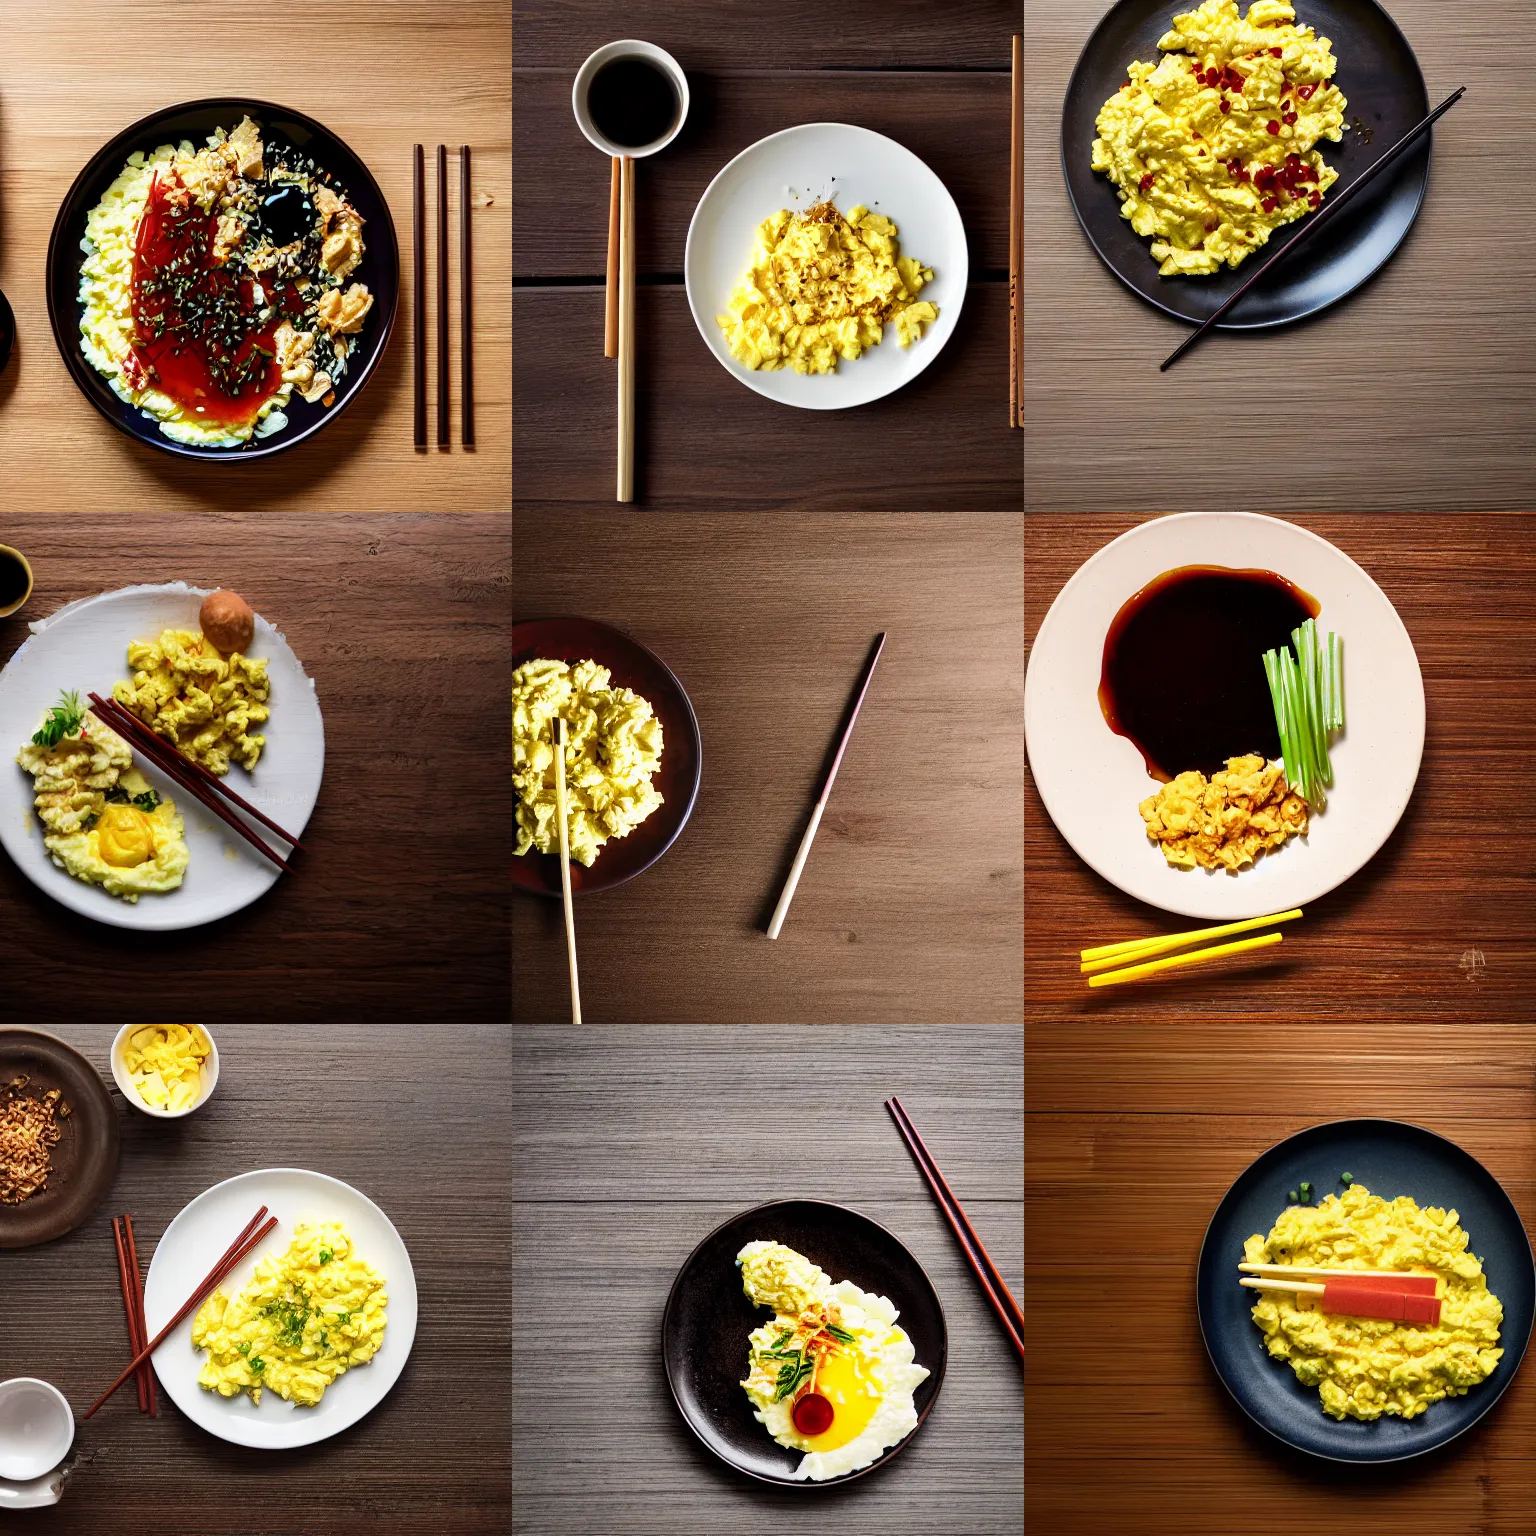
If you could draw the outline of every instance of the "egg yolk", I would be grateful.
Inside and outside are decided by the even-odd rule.
[[[134,867],[150,859],[154,853],[154,830],[148,814],[134,806],[114,804],[104,807],[98,826],[98,849],[103,862],[118,868]]]
[[[845,1445],[856,1438],[870,1422],[881,1400],[881,1395],[875,1384],[860,1372],[857,1361],[845,1351],[825,1356],[817,1370],[814,1390],[831,1404],[833,1412],[832,1425],[821,1433],[805,1438],[810,1451],[830,1451]]]

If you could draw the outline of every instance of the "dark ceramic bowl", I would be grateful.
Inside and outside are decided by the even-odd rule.
[[[50,322],[67,370],[88,399],[114,426],[139,441],[176,456],[204,461],[239,461],[270,457],[313,436],[344,411],[362,390],[384,352],[396,317],[400,280],[398,243],[388,204],[367,167],[348,146],[317,121],[291,109],[249,98],[209,98],[165,108],[129,126],[94,154],[71,186],[57,215],[48,247],[46,285]],[[88,215],[133,153],[187,140],[199,147],[215,128],[233,129],[246,113],[260,126],[265,141],[293,147],[333,176],[364,220],[365,254],[349,281],[363,281],[375,298],[331,407],[304,401],[295,394],[284,409],[289,424],[276,434],[234,448],[197,446],[174,442],[160,431],[158,421],[117,396],[79,349],[82,308],[78,296],[83,238]]]
[[[1149,246],[1120,215],[1121,199],[1107,176],[1091,169],[1091,153],[1099,110],[1124,82],[1130,61],[1159,59],[1157,44],[1175,13],[1194,9],[1194,0],[1118,0],[1090,36],[1071,78],[1063,110],[1062,155],[1068,193],[1088,240],[1113,273],[1134,292],[1169,315],[1199,324],[1252,275],[1253,266],[1307,227],[1307,218],[1287,227],[1240,266],[1207,276],[1161,278]],[[1217,327],[1245,331],[1290,323],[1336,303],[1376,274],[1400,246],[1417,216],[1427,188],[1432,135],[1428,134],[1299,252],[1276,265]],[[1318,149],[1341,174],[1328,195],[1335,200],[1388,148],[1429,114],[1426,86],[1415,55],[1399,28],[1375,0],[1295,0],[1299,21],[1331,40],[1338,65],[1336,80],[1347,100],[1345,138],[1338,145],[1323,140]],[[1348,126],[1358,119],[1363,132]]]
[[[701,778],[702,749],[698,723],[690,701],[679,680],[657,656],[624,632],[599,621],[577,618],[527,620],[513,625],[513,667],[534,659],[562,660],[572,664],[589,658],[610,669],[613,685],[629,687],[652,704],[663,730],[662,760],[653,782],[665,802],[626,837],[607,840],[590,869],[571,862],[572,896],[610,889],[632,879],[660,859],[678,838],[693,809]],[[561,900],[560,858],[531,851],[511,861],[514,887]]]
[[[1498,1181],[1468,1153],[1429,1130],[1390,1120],[1355,1119],[1312,1126],[1265,1152],[1237,1179],[1212,1218],[1198,1262],[1197,1301],[1202,1334],[1215,1371],[1245,1413],[1270,1434],[1298,1450],[1326,1459],[1356,1463],[1390,1462],[1420,1456],[1460,1436],[1494,1407],[1517,1372],[1531,1336],[1536,1280],[1532,1250],[1519,1214]],[[1505,1311],[1500,1340],[1504,1353],[1491,1377],[1461,1396],[1435,1403],[1413,1420],[1384,1417],[1373,1422],[1335,1421],[1323,1413],[1316,1388],[1301,1386],[1288,1363],[1270,1358],[1250,1314],[1254,1296],[1239,1286],[1237,1268],[1247,1236],[1268,1231],[1302,1180],[1311,1181],[1321,1197],[1343,1190],[1338,1177],[1346,1171],[1373,1194],[1389,1199],[1408,1194],[1421,1206],[1455,1208],[1470,1239],[1469,1248],[1482,1261],[1490,1290],[1500,1298]]]
[[[837,1487],[886,1465],[913,1439],[934,1406],[944,1378],[947,1356],[947,1330],[943,1309],[931,1280],[914,1255],[886,1228],[852,1208],[816,1200],[784,1200],[759,1206],[729,1220],[706,1237],[689,1257],[673,1283],[662,1326],[663,1361],[671,1392],[686,1422],[706,1447],[734,1468],[761,1481],[808,1489]],[[912,1339],[916,1361],[931,1373],[913,1393],[919,1426],[864,1469],[819,1483],[793,1479],[803,1453],[779,1445],[758,1421],[740,1382],[746,1371],[749,1333],[769,1319],[767,1309],[753,1305],[744,1292],[735,1259],[745,1242],[774,1239],[805,1255],[837,1281],[848,1280],[870,1292],[887,1296],[899,1311],[899,1324]]]

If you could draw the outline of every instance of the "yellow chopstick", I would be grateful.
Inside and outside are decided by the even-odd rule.
[[[1089,987],[1112,985],[1137,979],[1169,969],[1195,965],[1217,958],[1280,943],[1285,935],[1278,933],[1271,933],[1248,939],[1138,964],[1087,978]]]
[[[1198,942],[1223,937],[1302,917],[1303,909],[1292,909],[1281,913],[1173,935],[1128,941],[1082,950],[1080,954],[1083,963],[1080,968],[1083,973],[1107,969],[1111,965],[1125,964],[1133,955],[1146,958]]]

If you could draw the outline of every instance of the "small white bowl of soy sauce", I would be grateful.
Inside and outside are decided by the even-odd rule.
[[[652,155],[666,147],[682,128],[690,105],[686,74],[670,54],[655,45],[637,40],[621,40],[604,45],[589,56],[576,75],[572,96],[574,113],[583,133],[593,145],[609,156],[637,158]]]

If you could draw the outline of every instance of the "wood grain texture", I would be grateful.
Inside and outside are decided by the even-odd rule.
[[[297,870],[239,915],[183,933],[145,934],[88,923],[43,895],[9,860],[1,860],[0,1021],[42,1023],[60,1018],[121,1020],[179,1010],[208,1021],[506,1019],[508,1008],[506,860],[510,857],[510,820],[465,812],[505,804],[506,765],[489,703],[505,687],[510,549],[504,526],[483,514],[312,518],[285,514],[208,513],[191,542],[184,518],[173,515],[59,517],[30,512],[5,518],[6,537],[32,561],[38,587],[24,611],[0,624],[0,664],[27,638],[25,625],[76,599],[133,582],[183,579],[202,586],[230,585],[283,631],[315,682],[326,728],[326,777]]]
[[[431,0],[345,0],[319,7],[301,0],[269,0],[257,26],[163,0],[81,0],[66,7],[19,0],[5,8],[6,81],[0,123],[6,171],[0,185],[0,282],[16,310],[19,347],[0,383],[0,453],[9,468],[0,489],[0,516],[10,510],[109,508],[118,514],[165,509],[314,507],[332,511],[506,510],[510,498],[511,348],[509,284],[511,229],[510,0],[452,6]],[[100,416],[70,380],[51,334],[44,295],[46,246],[54,218],[73,179],[95,150],[131,122],[170,103],[214,94],[245,94],[311,113],[344,139],[367,162],[389,202],[402,252],[401,306],[394,333],[373,379],[341,418],[313,440],[268,460],[232,466],[187,464],[127,439]],[[477,449],[419,453],[412,446],[410,356],[411,148],[415,142],[473,145]],[[458,370],[457,256],[453,257],[453,376]],[[453,229],[457,230],[457,168],[450,161]],[[307,64],[295,59],[295,39],[302,36]]]
[[[763,1536],[828,1528],[903,1536],[942,1530],[977,1536],[1018,1532],[1023,1519],[1021,1381],[999,1329],[881,1105],[898,1091],[1009,1283],[1021,1271],[1021,1038],[1015,1027],[947,1033],[952,1049],[940,1057],[931,1031],[872,1027],[846,1031],[777,1030],[745,1037],[706,1029],[520,1030],[514,1057],[514,1358],[537,1358],[567,1390],[548,1394],[543,1372],[514,1380],[514,1529],[529,1536],[620,1529],[635,1536]],[[691,1435],[669,1398],[656,1343],[670,1282],[697,1242],[729,1216],[771,1198],[827,1198],[854,1206],[890,1227],[928,1269],[946,1310],[951,1355],[938,1404],[910,1447],[889,1468],[838,1491],[812,1496],[751,1483],[715,1460]],[[778,1079],[788,1059],[796,1062],[795,1135],[761,1112],[761,1083]]]
[[[1536,10],[1519,0],[1397,0],[1389,8],[1418,54],[1434,102],[1464,83],[1469,95],[1437,128],[1428,198],[1404,248],[1363,290],[1313,321],[1259,336],[1212,336],[1165,376],[1156,367],[1189,330],[1124,289],[1083,237],[1066,194],[1060,164],[1060,112],[1072,67],[1105,6],[1102,0],[1031,0],[1026,9],[1026,334],[1027,506],[1046,512],[1159,509],[1175,486],[1180,510],[1293,507],[1321,510],[1528,509],[1536,500],[1536,450],[1528,412],[1536,366],[1529,341],[1536,328],[1536,249],[1517,232],[1519,215],[1502,190],[1536,170],[1536,95],[1527,63],[1536,49]],[[1279,439],[1297,451],[1274,459],[1282,479],[1254,471],[1253,445]]]
[[[1363,1471],[1314,1463],[1276,1447],[1242,1418],[1206,1362],[1191,1295],[1204,1227],[1231,1182],[1262,1150],[1311,1123],[1363,1114],[1410,1120],[1452,1138],[1486,1163],[1530,1221],[1536,1205],[1531,1097],[1536,1061],[1528,1020],[1536,925],[1526,893],[1535,870],[1525,760],[1536,710],[1532,688],[1536,587],[1536,520],[1525,516],[1293,516],[1335,543],[1377,579],[1405,622],[1423,667],[1428,723],[1424,762],[1408,816],[1379,856],[1337,892],[1311,905],[1285,944],[1286,959],[1089,995],[1076,972],[1076,951],[1086,944],[1189,926],[1125,897],[1080,864],[1050,822],[1031,783],[1026,789],[1026,1187],[1031,1236],[1026,1277],[1033,1349],[1027,1398],[1029,1532],[1116,1536],[1132,1521],[1151,1536],[1223,1536],[1264,1527],[1279,1507],[1292,1527],[1398,1536],[1463,1531],[1509,1536],[1527,1531],[1536,1483],[1527,1450],[1536,1421],[1536,1385],[1524,1371],[1491,1418],[1445,1452],[1423,1462]],[[1053,598],[1081,563],[1138,516],[1026,517],[1026,637],[1031,642]],[[1147,1277],[1132,1307],[1101,1267],[1106,1232]]]
[[[666,858],[633,883],[577,903],[584,1011],[599,1022],[997,1022],[1021,1018],[1022,515],[646,513],[534,510],[518,504],[515,616],[585,615],[625,628],[672,667],[695,704],[703,741],[703,783],[690,823]],[[569,1017],[560,904],[520,895],[513,901],[514,1019],[535,1024]],[[804,828],[824,760],[875,633],[890,634],[782,936],[770,942],[762,932]]]
[[[99,1068],[123,1118],[122,1160],[114,1187],[88,1224],[55,1243],[4,1255],[0,1320],[0,1377],[34,1373],[55,1383],[80,1414],[128,1358],[109,1218],[129,1209],[144,1266],[171,1218],[204,1188],[241,1172],[272,1166],[310,1167],[355,1185],[387,1212],[410,1252],[421,1299],[417,1337],[403,1376],[382,1403],[348,1432],[306,1449],[271,1453],[224,1444],[188,1422],[162,1392],[159,1419],[139,1416],[131,1392],[121,1393],[91,1421],[78,1424],[65,1500],[55,1509],[8,1515],[8,1529],[62,1536],[300,1536],[449,1532],[456,1536],[501,1536],[510,1526],[510,1389],[503,1365],[509,1345],[510,1139],[504,1108],[510,1081],[510,1050],[504,1027],[446,1026],[434,1031],[339,1025],[323,1033],[278,1025],[220,1033],[220,1084],[206,1107],[173,1127],[155,1123],[123,1103],[111,1081],[109,1026],[74,1025],[60,1031]]]

